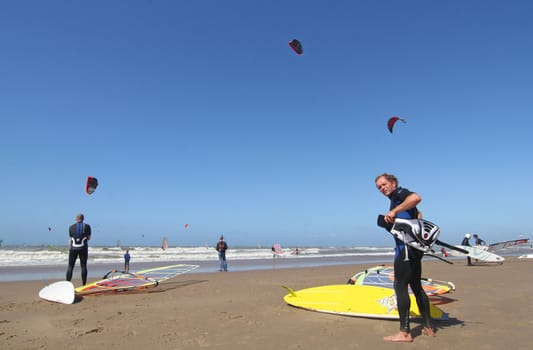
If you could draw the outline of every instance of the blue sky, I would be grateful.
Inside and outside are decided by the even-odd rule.
[[[488,243],[531,234],[533,121],[533,4],[529,1],[316,1],[236,1],[51,1],[4,1],[0,3],[0,117],[0,156],[2,181],[0,235],[5,244],[63,244],[76,213],[83,212],[94,230],[92,244],[156,245],[167,235],[170,245],[212,245],[222,233],[231,245],[270,245],[276,241],[288,246],[394,245],[387,233],[375,226],[375,216],[386,211],[389,201],[374,188],[374,177],[384,171],[398,175],[401,184],[424,197],[420,207],[426,218],[442,227],[442,240],[458,244],[466,232],[479,233]],[[96,176],[101,184],[91,197],[83,193],[86,176]],[[386,120],[395,114],[408,120],[406,124],[397,124],[393,135],[386,128]],[[304,45],[304,55],[296,56],[286,44],[295,37]]]

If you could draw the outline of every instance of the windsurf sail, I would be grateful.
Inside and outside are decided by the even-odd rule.
[[[348,284],[361,285],[368,285],[394,289],[394,268],[389,266],[375,266],[364,271],[357,273],[348,280]],[[455,290],[455,286],[452,282],[423,277],[421,279],[422,287],[428,296],[434,296],[449,293]],[[409,286],[409,293],[413,295],[413,292]]]
[[[100,280],[75,289],[76,294],[80,295],[99,294],[99,293],[112,292],[133,291],[156,286],[160,283],[167,280],[196,269],[199,265],[178,264],[174,265],[147,269],[138,271],[134,273],[130,273],[114,270],[109,272]]]
[[[177,276],[197,269],[200,265],[180,264],[175,265],[167,266],[157,268],[153,268],[142,270],[135,272],[136,275],[141,275],[148,278],[162,282]]]
[[[166,237],[164,237],[162,243],[162,247],[161,245],[162,250],[167,250],[168,248],[168,241]]]
[[[493,251],[502,249],[517,245],[523,244],[527,244],[529,240],[529,238],[523,238],[525,239],[521,239],[506,241],[500,242],[492,244],[489,244],[488,249],[489,251]]]
[[[272,251],[274,255],[275,258],[275,256],[279,256],[283,254],[284,254],[283,250],[280,244],[278,243],[274,243],[272,247]]]
[[[107,273],[102,280],[79,287],[75,289],[76,294],[81,295],[102,293],[109,292],[128,291],[141,289],[158,285],[158,281],[144,277],[145,276],[136,275],[132,273],[121,272],[114,270]]]

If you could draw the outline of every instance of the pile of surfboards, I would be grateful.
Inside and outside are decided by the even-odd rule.
[[[288,287],[283,286],[289,293],[283,298],[288,305],[313,311],[350,316],[370,318],[393,319],[399,318],[393,285],[394,281],[394,272],[392,267],[382,266],[376,266],[359,273],[350,278],[347,284],[329,285],[309,288],[295,291]],[[455,285],[451,282],[422,278],[422,285],[428,296],[440,296],[455,290]],[[449,315],[432,303],[430,303],[430,313],[432,318],[436,320],[447,320]],[[411,303],[410,316],[416,318],[422,317],[414,295],[410,292]]]

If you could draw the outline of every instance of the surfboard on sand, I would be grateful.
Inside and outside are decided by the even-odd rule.
[[[387,288],[372,286],[367,286],[345,284],[341,285],[331,285],[315,287],[295,291],[288,287],[283,286],[289,293],[284,298],[285,302],[289,305],[313,311],[349,316],[369,318],[390,319],[397,319],[399,318],[394,290]],[[430,309],[431,317],[436,320],[447,320],[449,316],[440,309],[432,304],[430,304]],[[411,317],[417,318],[422,317],[416,303],[415,297],[411,295],[411,306],[410,313]]]
[[[490,252],[484,249],[468,246],[458,245],[455,247],[459,247],[469,252],[466,254],[453,250],[448,251],[449,254],[453,256],[468,256],[470,257],[486,263],[503,263],[505,259],[498,255]]]
[[[39,291],[39,297],[43,299],[48,301],[66,304],[72,304],[75,299],[75,292],[74,287],[72,283],[68,281],[59,281],[46,286]]]
[[[145,288],[157,286],[161,282],[191,271],[199,267],[198,265],[179,264],[175,265],[146,269],[132,273],[128,273],[117,271],[112,271],[105,276],[105,278],[75,289],[76,295],[84,295],[111,292],[138,290]]]

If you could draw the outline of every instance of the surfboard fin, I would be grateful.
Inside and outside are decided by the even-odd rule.
[[[297,297],[297,296],[294,290],[287,286],[283,286],[282,284],[282,288],[286,289],[291,295],[291,296],[296,297]]]

